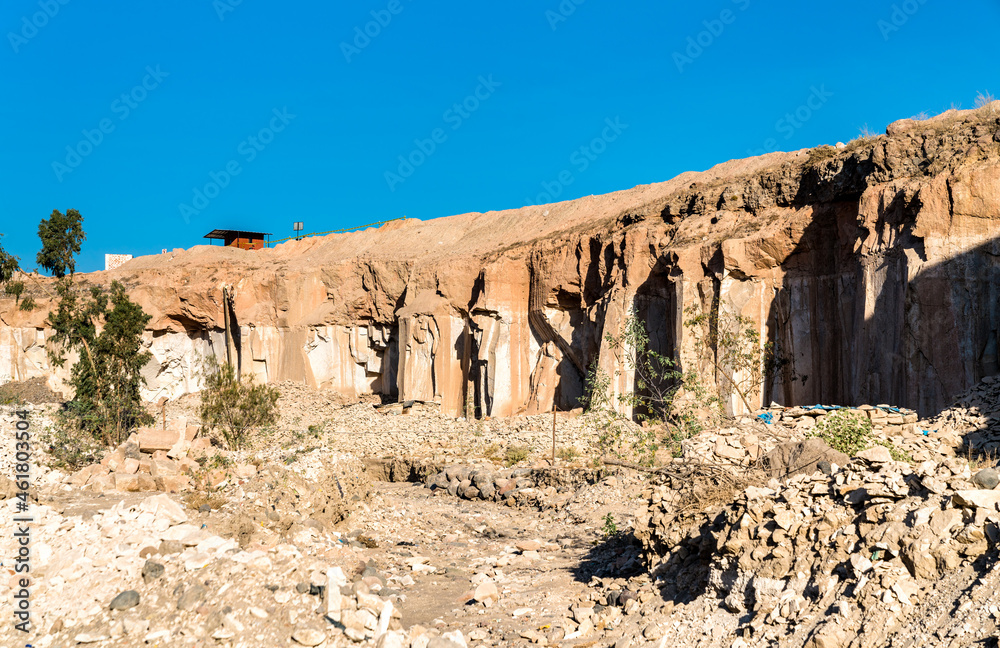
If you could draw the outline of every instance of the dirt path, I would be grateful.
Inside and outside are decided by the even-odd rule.
[[[608,542],[600,526],[607,512],[622,526],[631,518],[630,501],[620,490],[637,491],[640,481],[636,478],[613,478],[578,492],[576,500],[562,510],[539,511],[480,501],[470,502],[415,484],[379,483],[369,511],[354,519],[352,535],[372,540],[379,546],[358,552],[359,561],[373,561],[381,574],[396,582],[409,576],[414,584],[402,588],[404,626],[418,624],[443,630],[478,628],[491,643],[522,644],[532,639],[551,643],[561,641],[567,633],[566,620],[573,617],[572,607],[593,605],[603,588],[591,586],[594,574],[627,571],[638,564],[637,547],[624,537]],[[495,580],[501,598],[489,608],[473,599],[478,584]],[[431,574],[413,570],[406,563],[418,557],[435,569]],[[614,504],[603,504],[615,490]]]

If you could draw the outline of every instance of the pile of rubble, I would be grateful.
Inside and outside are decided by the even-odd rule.
[[[756,414],[760,419],[778,421],[796,430],[808,433],[827,416],[834,412],[847,412],[870,419],[874,433],[877,437],[889,440],[895,445],[908,453],[918,462],[941,456],[956,456],[964,445],[958,428],[939,420],[930,421],[920,420],[915,411],[882,404],[876,406],[862,405],[857,408],[819,405],[787,408],[775,405]]]
[[[996,456],[1000,448],[1000,379],[993,377],[986,377],[976,386],[959,397],[953,405],[928,421],[928,428],[953,430],[956,435],[961,435],[967,448],[976,453],[986,453]]]
[[[914,411],[885,405],[850,407],[815,405],[788,408],[773,404],[768,408],[760,410],[752,417],[743,417],[739,426],[712,430],[711,434],[698,435],[682,442],[683,456],[688,459],[746,467],[753,465],[782,443],[800,441],[816,433],[815,427],[825,418],[835,412],[847,413],[866,418],[871,422],[874,435],[891,443],[917,461],[961,455],[971,438],[977,448],[1000,450],[1000,407],[995,412],[997,425],[994,438],[992,428],[984,432],[992,418],[978,413],[978,405],[957,406],[930,420],[920,420]],[[996,391],[981,395],[986,399],[1000,396],[1000,383],[996,383]],[[985,389],[981,386],[970,392],[975,396]],[[964,433],[979,430],[970,437]]]
[[[693,515],[685,510],[687,503],[677,491],[662,483],[647,490],[649,507],[637,522],[637,533],[652,558],[651,567],[669,600],[699,599],[712,619],[713,645],[813,645],[846,645],[858,635],[863,646],[887,645],[892,636],[926,636],[925,618],[930,604],[947,607],[948,576],[984,568],[979,558],[988,553],[996,559],[995,544],[1000,537],[1000,493],[996,469],[988,468],[973,474],[967,462],[954,458],[911,464],[893,461],[887,448],[876,446],[862,452],[845,467],[823,463],[820,471],[745,489],[732,503]],[[987,626],[975,632],[993,632]]]
[[[496,471],[492,464],[473,465],[453,464],[426,478],[424,482],[426,487],[468,500],[484,500],[500,502],[510,506],[528,506],[541,509],[560,508],[570,500],[579,486],[597,483],[600,473],[597,469],[573,469],[552,467],[546,459],[529,468],[511,468]]]
[[[38,540],[32,547],[32,587],[33,622],[39,629],[37,647],[83,644],[115,646],[192,644],[210,640],[232,646],[285,645],[289,638],[306,647],[341,640],[387,648],[426,647],[436,634],[416,626],[403,633],[399,605],[403,585],[369,567],[359,566],[352,545],[333,544],[313,531],[301,534],[293,542],[244,545],[210,531],[207,524],[194,520],[166,493],[131,502],[126,500],[90,516],[63,516],[46,505],[34,509],[39,519],[46,521],[33,529]],[[3,533],[12,533],[13,502],[4,502]],[[12,642],[10,623],[0,633],[6,644]],[[460,633],[447,637],[462,647],[466,644]]]
[[[71,484],[92,492],[105,492],[115,490],[123,492],[158,491],[179,492],[190,490],[193,486],[191,478],[201,466],[191,455],[201,457],[212,448],[207,438],[195,438],[201,427],[186,425],[186,419],[181,418],[171,421],[171,426],[163,429],[141,428],[131,434],[128,439],[112,452],[106,454],[99,463],[88,466],[76,472],[69,480]]]

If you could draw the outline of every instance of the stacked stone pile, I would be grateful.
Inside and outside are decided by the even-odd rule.
[[[954,404],[929,420],[927,424],[931,428],[952,430],[962,438],[968,448],[974,453],[988,453],[995,456],[1000,448],[1000,379],[993,377],[985,377],[980,383],[957,398]]]
[[[917,461],[962,455],[965,442],[971,439],[987,448],[1000,448],[1000,404],[995,410],[997,425],[994,439],[992,429],[970,435],[963,434],[975,430],[986,430],[988,418],[975,413],[980,406],[953,408],[930,420],[920,420],[915,411],[884,405],[862,405],[856,408],[831,406],[787,407],[773,405],[756,413],[752,418],[744,418],[737,427],[724,427],[682,441],[684,458],[744,467],[752,465],[782,443],[799,441],[814,433],[817,425],[826,417],[835,412],[848,412],[868,419],[872,423],[873,433],[877,438],[888,441]],[[1000,382],[996,390],[981,394],[982,386],[972,391],[983,401],[996,397],[995,403],[1000,403]]]
[[[186,424],[186,418],[173,419],[167,429],[140,428],[115,450],[105,455],[100,463],[85,467],[68,478],[68,483],[93,492],[106,492],[110,491],[131,492],[150,491],[181,492],[193,489],[192,478],[201,466],[195,459],[215,452],[207,438],[196,438],[201,427]],[[244,473],[252,474],[253,466],[246,466],[240,468]]]
[[[425,483],[426,487],[468,500],[483,500],[500,502],[510,506],[528,506],[544,509],[561,507],[571,499],[579,486],[596,483],[600,475],[598,470],[578,468],[552,468],[546,461],[533,467],[511,468],[497,471],[492,464],[471,465],[455,464],[427,477]]]
[[[956,428],[941,421],[920,420],[915,411],[882,404],[877,406],[863,405],[855,408],[823,406],[783,408],[775,405],[759,414],[770,414],[775,420],[798,431],[808,433],[825,417],[835,412],[847,412],[866,417],[871,421],[874,433],[877,437],[888,440],[907,452],[918,462],[941,456],[954,456],[962,451],[963,440]]]
[[[683,457],[685,461],[695,460],[710,463],[719,463],[740,466],[748,466],[756,462],[782,441],[798,440],[804,437],[804,433],[780,424],[766,426],[762,423],[737,427],[725,427],[712,430],[682,441]]]
[[[1000,494],[997,471],[989,467],[973,474],[967,462],[955,457],[912,464],[892,461],[888,449],[878,446],[862,452],[848,466],[822,465],[822,471],[746,488],[733,503],[690,517],[678,492],[662,485],[648,489],[648,510],[636,521],[637,533],[651,557],[652,572],[660,578],[669,599],[706,588],[732,616],[725,645],[772,645],[780,639],[783,645],[847,645],[854,636],[863,635],[861,645],[886,645],[884,639],[923,617],[922,606],[949,586],[947,576],[970,568],[985,553],[995,554],[995,545],[1000,536]]]

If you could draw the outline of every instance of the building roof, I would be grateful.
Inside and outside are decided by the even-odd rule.
[[[238,238],[244,237],[249,238],[262,238],[265,236],[270,236],[272,233],[255,232],[239,230],[214,229],[203,237],[207,239],[225,239],[227,235]]]

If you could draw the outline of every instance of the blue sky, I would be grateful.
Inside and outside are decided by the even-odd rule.
[[[77,269],[102,270],[104,253],[146,254],[204,243],[202,236],[213,228],[243,228],[289,236],[295,220],[311,233],[408,215],[423,219],[575,198],[669,179],[678,173],[769,150],[787,150],[851,140],[864,125],[881,132],[890,120],[972,104],[980,90],[1000,95],[1000,69],[991,50],[1000,16],[1000,1],[970,0],[959,4],[930,0],[816,3],[715,0],[694,4],[593,0],[541,0],[490,4],[417,0],[367,0],[349,3],[182,0],[171,2],[96,3],[79,0],[7,0],[0,11],[1,128],[0,133],[0,244],[34,269],[38,222],[54,210],[80,209],[88,236]]]

